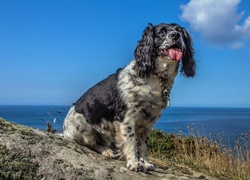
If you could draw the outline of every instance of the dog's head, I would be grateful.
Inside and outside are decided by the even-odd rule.
[[[160,56],[170,61],[176,61],[178,64],[181,58],[181,72],[184,76],[188,77],[192,77],[195,75],[196,65],[194,58],[194,50],[193,50],[191,37],[185,29],[176,24],[165,24],[163,23],[155,26],[151,24],[148,25],[144,31],[141,40],[139,41],[134,53],[136,61],[135,67],[140,77],[149,77],[155,70],[155,62],[156,58]]]

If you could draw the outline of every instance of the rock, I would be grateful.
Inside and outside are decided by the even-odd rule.
[[[128,171],[124,166],[126,162],[107,158],[87,148],[76,143],[65,140],[60,136],[55,134],[52,134],[37,130],[24,126],[8,122],[0,118],[0,179],[40,179],[44,180],[51,179],[65,179],[69,180],[74,179],[105,179],[120,180],[131,179],[135,180],[150,179],[200,179],[201,177],[204,179],[216,179],[214,178],[207,177],[201,174],[194,174],[190,171],[181,171],[168,168],[158,168],[155,172],[145,173]]]

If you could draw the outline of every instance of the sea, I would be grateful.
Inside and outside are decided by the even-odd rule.
[[[167,133],[171,133],[186,136],[191,135],[195,135],[199,137],[205,137],[210,140],[218,141],[222,141],[226,144],[232,145],[239,141],[247,144],[250,149],[250,108],[226,108],[204,107],[169,107],[163,111],[161,116],[153,127]],[[57,132],[63,132],[63,121],[70,107],[71,106],[62,106],[58,105],[54,106],[50,105],[0,105],[0,117],[12,122],[23,125],[42,130],[46,130],[46,124],[48,121]]]

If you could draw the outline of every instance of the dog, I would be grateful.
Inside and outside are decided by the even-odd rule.
[[[177,24],[168,24],[162,23],[155,26],[149,23],[143,32],[141,41],[139,40],[134,52],[135,60],[131,61],[125,68],[119,69],[113,74],[95,85],[82,95],[70,109],[64,121],[64,138],[71,140],[88,147],[106,156],[114,158],[118,157],[126,159],[126,167],[133,171],[155,171],[155,165],[149,162],[147,145],[149,141],[149,135],[152,128],[157,119],[161,116],[161,111],[165,108],[169,106],[169,96],[176,76],[180,69],[180,73],[186,77],[195,77],[196,63],[194,59],[194,52],[191,37],[185,29]]]

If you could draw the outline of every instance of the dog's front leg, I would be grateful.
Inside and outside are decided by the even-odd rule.
[[[140,115],[139,113],[135,111],[130,111],[132,112],[127,112],[123,122],[121,124],[121,134],[123,141],[122,153],[125,155],[127,162],[126,167],[131,170],[134,171],[144,171],[146,170],[143,163],[140,160],[140,150],[139,146],[140,146],[137,132],[136,131],[136,123]]]
[[[150,163],[149,164],[148,153],[148,149],[147,147],[149,139],[149,134],[150,130],[146,130],[144,131],[145,133],[139,135],[139,146],[140,158],[140,162],[144,164],[146,170],[149,171],[155,171],[155,167],[154,164]]]

